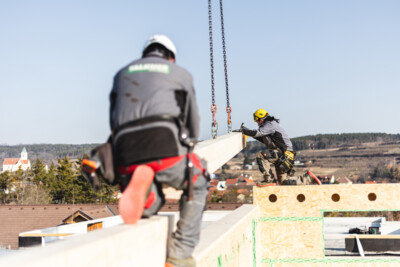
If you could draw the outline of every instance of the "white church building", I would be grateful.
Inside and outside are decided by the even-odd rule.
[[[31,164],[29,160],[28,159],[28,154],[25,147],[24,147],[21,153],[21,157],[19,158],[5,158],[3,162],[3,172],[5,171],[14,172],[18,170],[20,167],[22,170],[26,170],[31,168]]]

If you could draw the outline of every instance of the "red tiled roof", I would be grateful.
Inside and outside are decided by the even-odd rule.
[[[108,206],[115,215],[119,215],[118,206],[117,204],[78,204],[72,205],[62,204],[58,205],[54,204],[52,205],[0,205],[0,247],[9,247],[13,249],[18,249],[18,234],[22,232],[38,229],[53,227],[62,224],[62,220],[66,218],[78,210],[82,210],[94,219],[113,216],[106,206]]]
[[[238,181],[240,179],[237,178],[235,179],[226,179],[226,185],[235,185]]]
[[[210,186],[217,186],[219,182],[218,180],[212,179],[210,182]]]
[[[250,194],[249,190],[245,189],[238,189],[237,193],[240,194],[249,195]]]
[[[29,162],[29,160],[21,160],[21,163],[24,164],[28,164]]]
[[[210,187],[209,190],[208,188],[209,192],[213,192],[218,189],[216,188],[218,187],[213,186],[214,187]]]
[[[3,165],[13,165],[17,164],[20,159],[18,158],[5,158],[3,162]]]

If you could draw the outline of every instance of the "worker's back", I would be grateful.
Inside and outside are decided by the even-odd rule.
[[[186,154],[188,149],[181,145],[178,138],[179,130],[176,124],[170,121],[160,120],[154,120],[147,123],[144,118],[162,116],[169,116],[180,118],[193,137],[197,137],[199,120],[197,108],[194,98],[194,90],[192,86],[192,77],[186,70],[165,59],[151,55],[135,61],[121,69],[114,78],[114,85],[110,97],[111,104],[110,113],[110,122],[112,131],[127,123],[144,119],[144,123],[123,129],[115,135],[114,145],[118,152],[117,161],[123,165],[128,165],[133,163]]]

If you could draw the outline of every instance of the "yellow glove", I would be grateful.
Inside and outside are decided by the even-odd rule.
[[[284,151],[286,152],[284,153],[286,158],[291,161],[294,161],[294,153],[290,151],[286,150],[288,151]]]

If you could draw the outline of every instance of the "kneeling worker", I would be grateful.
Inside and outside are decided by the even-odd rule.
[[[255,121],[259,126],[258,130],[252,130],[243,126],[238,130],[233,130],[236,132],[241,132],[244,134],[254,138],[267,146],[268,150],[267,152],[259,152],[256,157],[257,163],[264,178],[262,182],[257,185],[262,186],[275,182],[273,175],[272,168],[275,168],[278,184],[283,185],[294,185],[321,184],[320,180],[310,171],[307,171],[303,176],[293,176],[294,172],[293,166],[295,154],[292,143],[284,129],[279,125],[279,120],[272,116],[264,109],[258,109],[253,115]]]
[[[199,117],[193,84],[192,76],[184,69],[175,64],[176,54],[176,48],[170,39],[164,35],[154,35],[145,44],[141,58],[125,66],[116,74],[110,97],[110,120],[113,137],[112,141],[118,178],[123,192],[119,205],[120,214],[126,223],[135,223],[142,217],[148,217],[158,212],[164,202],[164,196],[162,190],[164,184],[184,191],[180,200],[180,217],[176,230],[173,234],[168,249],[168,257],[166,266],[196,266],[195,261],[191,255],[199,240],[202,215],[206,202],[208,176],[205,170],[205,162],[198,158],[192,151],[195,141],[199,133]]]

